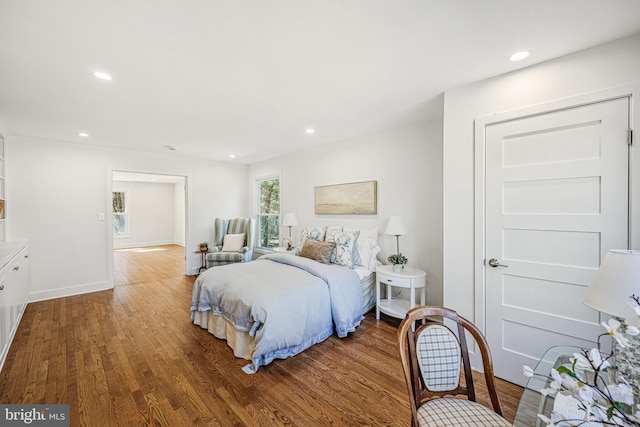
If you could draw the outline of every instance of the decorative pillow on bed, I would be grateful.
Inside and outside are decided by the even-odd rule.
[[[372,256],[371,251],[372,248],[378,245],[378,228],[373,228],[371,229],[359,229],[360,233],[357,242],[357,247],[355,248],[354,261],[354,265],[361,265],[367,267]],[[359,230],[347,227],[344,227],[344,231],[357,231]]]
[[[304,244],[302,250],[301,248],[300,256],[315,260],[315,261],[326,264],[330,264],[331,255],[334,249],[335,243],[331,242],[318,242],[311,239],[307,239]]]
[[[245,236],[244,232],[239,234],[226,234],[223,238],[223,243],[222,252],[239,252],[244,246]]]
[[[357,241],[360,231],[356,230],[354,231],[347,231],[339,232],[334,235],[335,239],[335,251],[334,249],[330,262],[350,268],[354,268],[354,249],[357,245]]]
[[[327,242],[335,242],[335,234],[343,231],[343,227],[342,225],[338,225],[336,226],[331,226],[327,227],[327,228],[324,240]]]
[[[320,242],[324,241],[325,237],[326,230],[326,226],[318,226],[314,227],[309,227],[302,230],[301,233],[298,245],[296,246],[295,255],[299,255],[302,248],[306,240],[309,239]]]

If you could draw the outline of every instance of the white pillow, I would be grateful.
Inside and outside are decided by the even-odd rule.
[[[239,234],[226,234],[223,238],[223,243],[222,252],[237,252],[241,250],[244,246],[245,236],[243,232]]]

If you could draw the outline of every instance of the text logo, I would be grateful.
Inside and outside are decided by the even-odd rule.
[[[25,426],[54,427],[69,427],[69,405],[65,404],[54,404],[50,405],[44,404],[21,405],[17,404],[0,404],[0,425],[5,426]]]

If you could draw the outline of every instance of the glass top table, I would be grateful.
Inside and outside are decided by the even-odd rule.
[[[514,421],[514,427],[541,427],[545,425],[537,416],[537,414],[542,414],[548,417],[553,409],[555,401],[555,396],[548,395],[544,397],[540,392],[540,390],[548,387],[549,382],[548,378],[552,368],[557,368],[562,365],[566,364],[570,364],[570,359],[574,353],[582,351],[582,348],[574,346],[555,346],[548,349],[543,355],[533,370],[538,374],[529,379],[525,387],[517,409]]]

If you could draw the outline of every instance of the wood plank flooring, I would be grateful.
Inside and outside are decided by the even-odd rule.
[[[163,278],[173,277],[178,278],[184,276],[185,270],[185,248],[178,245],[157,245],[159,246],[128,248],[114,250],[114,282],[115,286],[128,285],[152,281],[156,280],[160,273]],[[161,270],[157,269],[161,266]]]
[[[409,405],[396,343],[397,319],[385,318],[377,322],[370,312],[355,333],[344,339],[334,336],[294,357],[264,366],[255,375],[247,375],[241,369],[248,361],[235,358],[227,345],[190,321],[189,310],[193,277],[178,276],[162,262],[144,262],[144,267],[156,272],[148,281],[127,280],[136,286],[119,286],[112,290],[29,304],[0,375],[0,403],[70,403],[71,426],[409,426]],[[522,388],[500,380],[498,386],[507,417],[512,421]],[[479,398],[488,401],[484,387],[478,387]]]

